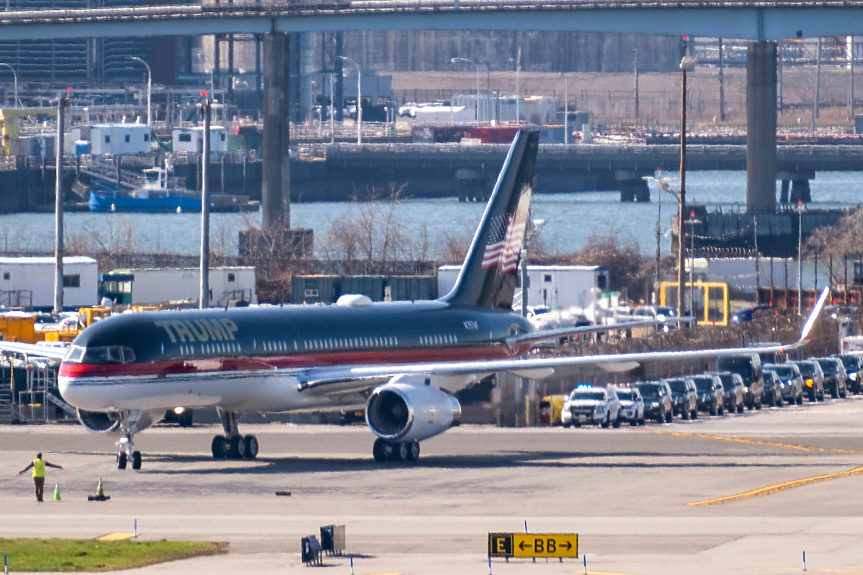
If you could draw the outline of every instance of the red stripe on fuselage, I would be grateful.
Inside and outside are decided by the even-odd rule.
[[[290,369],[344,365],[418,363],[448,361],[460,361],[502,359],[522,355],[530,346],[519,346],[513,349],[498,345],[468,348],[382,350],[257,357],[217,358],[176,358],[171,360],[145,363],[114,364],[84,364],[62,363],[59,376],[70,378],[83,377],[142,376],[227,371],[254,371],[276,369]]]

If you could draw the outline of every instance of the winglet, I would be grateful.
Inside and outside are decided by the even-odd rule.
[[[803,327],[800,340],[807,340],[811,330],[819,316],[829,294],[829,287],[825,287],[820,296]]]
[[[784,346],[780,351],[782,353],[801,347],[808,343],[810,333],[822,310],[829,294],[829,287],[825,287],[822,292],[806,321],[802,329],[800,339],[796,342],[788,346]]]

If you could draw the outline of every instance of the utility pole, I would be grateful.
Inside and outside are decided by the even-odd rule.
[[[815,121],[820,115],[820,76],[822,52],[822,38],[819,36],[816,59],[816,73],[815,92],[813,106],[813,114],[812,125],[814,130]]]
[[[199,112],[203,117],[204,122],[203,131],[203,139],[201,200],[202,204],[201,217],[201,240],[200,263],[200,289],[199,308],[204,309],[209,307],[209,230],[210,200],[208,170],[210,151],[211,99],[208,93],[204,91],[202,101],[198,107]]]
[[[639,85],[638,62],[638,49],[634,47],[634,87],[635,97],[634,108],[634,112],[636,123],[638,122],[640,116],[639,105]]]
[[[726,118],[725,111],[724,75],[724,62],[723,39],[719,37],[718,42],[718,68],[719,90],[720,121],[724,122]]]
[[[55,314],[63,311],[64,299],[63,295],[64,283],[63,263],[64,249],[64,205],[63,174],[65,109],[69,106],[69,98],[65,94],[60,96],[58,103],[56,148],[56,161],[55,170],[56,174],[55,195],[55,270],[54,301],[53,310]]]

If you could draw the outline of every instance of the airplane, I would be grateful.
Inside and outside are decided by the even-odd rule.
[[[134,449],[133,436],[160,420],[168,409],[216,407],[225,433],[214,437],[210,448],[214,458],[254,459],[259,451],[257,437],[239,432],[238,419],[241,413],[355,409],[365,407],[366,423],[376,437],[372,451],[375,461],[417,461],[421,442],[459,424],[462,409],[454,393],[491,374],[504,371],[539,380],[552,374],[555,367],[596,363],[608,370],[629,370],[641,361],[791,350],[804,344],[828,293],[824,292],[805,325],[798,343],[782,346],[544,358],[523,356],[537,343],[555,336],[621,328],[596,326],[539,331],[525,318],[511,311],[517,272],[530,212],[530,202],[539,134],[521,130],[515,137],[452,291],[438,300],[376,303],[361,295],[344,295],[333,305],[299,305],[117,314],[92,325],[79,334],[67,351],[0,340],[0,350],[61,359],[58,388],[64,400],[76,408],[82,426],[93,432],[119,434],[117,468],[141,469],[142,455]],[[625,324],[627,328],[663,322],[648,321]]]

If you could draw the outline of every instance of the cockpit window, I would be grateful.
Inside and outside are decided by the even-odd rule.
[[[80,361],[84,353],[85,349],[82,347],[72,345],[64,361],[72,363],[76,363]]]
[[[81,363],[90,364],[125,363],[130,363],[135,361],[135,355],[132,348],[123,346],[102,346],[83,349],[83,356],[80,360]],[[66,361],[75,361],[70,359],[72,353],[71,351]]]

